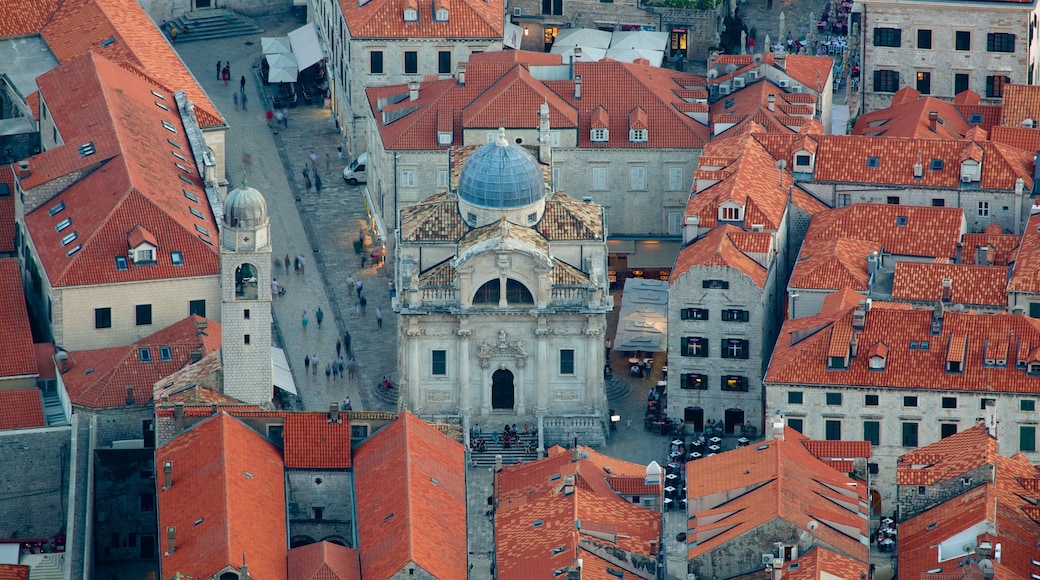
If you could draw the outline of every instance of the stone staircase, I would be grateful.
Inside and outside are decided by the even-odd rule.
[[[185,13],[169,22],[164,32],[168,35],[172,27],[176,27],[178,31],[176,42],[178,43],[237,36],[254,35],[261,33],[263,29],[252,19],[225,9],[209,9]]]
[[[58,397],[56,394],[45,394],[43,397],[43,405],[45,417],[47,421],[47,426],[62,426],[68,424],[68,420]]]
[[[63,580],[64,576],[64,567],[65,553],[49,553],[47,554],[33,554],[23,555],[19,563],[30,567],[29,580]]]
[[[625,398],[632,389],[628,382],[612,373],[605,378],[605,393],[609,402],[617,401]]]
[[[525,435],[521,434],[517,443],[511,443],[510,448],[506,449],[502,442],[496,443],[488,436],[488,432],[484,430],[484,438],[486,442],[486,452],[482,453],[471,452],[471,464],[480,467],[493,467],[496,462],[496,455],[502,455],[502,464],[506,466],[516,464],[518,459],[522,459],[523,462],[534,461],[538,459],[537,448],[537,436],[532,434]],[[531,444],[532,453],[525,453],[524,448],[527,443]],[[498,430],[499,436],[502,430]]]

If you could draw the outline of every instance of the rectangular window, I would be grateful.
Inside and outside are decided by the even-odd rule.
[[[668,167],[668,189],[671,191],[684,191],[683,169],[682,167]]]
[[[902,447],[918,447],[918,434],[919,424],[916,422],[902,422]]]
[[[681,319],[684,320],[709,320],[709,310],[705,308],[685,308],[680,311]]]
[[[969,74],[961,73],[955,73],[954,78],[954,93],[958,94],[969,89],[970,83],[970,78]]]
[[[700,357],[708,357],[709,355],[708,341],[706,338],[698,337],[683,337],[681,344],[681,356]]]
[[[243,344],[246,345],[250,345],[251,343],[251,336],[248,334],[244,334],[243,337]]]
[[[887,196],[887,204],[894,205],[899,205],[900,203],[900,198],[897,196]]]
[[[607,189],[607,168],[604,166],[593,166],[591,169],[591,189],[594,190],[603,191]]]
[[[702,280],[702,289],[717,289],[724,290],[729,289],[729,282],[724,280],[710,279]]]
[[[841,440],[841,420],[825,420],[825,440]]]
[[[932,48],[932,30],[928,29],[919,29],[917,32],[917,48],[927,50]]]
[[[549,15],[563,15],[563,0],[542,0],[542,14]]]
[[[137,326],[148,325],[152,325],[152,305],[148,304],[143,305],[135,305],[135,323]]]
[[[193,300],[189,301],[189,315],[197,315],[201,317],[206,317],[206,301],[203,299],[199,300]]]
[[[916,89],[922,94],[926,95],[931,93],[931,89],[930,72],[922,71],[918,71],[916,74]]]
[[[734,207],[724,207],[720,209],[720,219],[726,221],[740,221],[740,208]]]
[[[803,404],[803,392],[799,391],[789,391],[788,394],[788,404]]]
[[[722,321],[730,321],[749,322],[749,311],[737,309],[724,309],[722,312]]]
[[[143,363],[148,363],[152,362],[152,356],[150,348],[138,348],[139,361]]]
[[[749,359],[749,341],[744,339],[722,339],[722,357],[732,359]]]
[[[370,52],[370,74],[384,74],[383,52],[374,50]]]
[[[432,350],[432,363],[431,374],[437,376],[446,376],[446,350]]]
[[[941,403],[941,407],[945,409],[956,409],[958,406],[958,402],[956,397],[942,397]]]
[[[903,407],[918,407],[918,397],[914,396],[903,396]]]
[[[933,198],[930,204],[934,207],[945,207],[945,200],[942,198]]]
[[[641,191],[646,189],[646,167],[641,165],[635,165],[630,167],[630,190]]]
[[[1007,33],[987,33],[987,51],[992,52],[996,52],[1015,53],[1015,34]]]
[[[837,194],[837,207],[843,207],[847,206],[851,204],[851,198],[850,194]]]
[[[1035,400],[1031,399],[1021,399],[1020,402],[1020,410],[1023,411],[1031,412],[1035,411]]]
[[[560,349],[560,375],[571,375],[575,374],[575,351],[572,349]]]
[[[804,168],[810,166],[811,159],[810,155],[804,154],[800,154],[795,156],[795,163],[796,167],[800,168]]]
[[[874,92],[886,92],[895,93],[899,88],[899,72],[892,70],[874,70]]]
[[[404,51],[404,74],[418,74],[418,58],[417,51]]]
[[[940,434],[941,438],[945,438],[949,436],[957,433],[957,423],[940,423]]]
[[[1029,426],[1023,425],[1019,427],[1019,451],[1026,452],[1036,452],[1036,426]]]
[[[863,422],[863,436],[864,440],[868,441],[874,446],[880,446],[880,421],[869,420]]]
[[[451,74],[452,70],[451,55],[452,55],[451,51],[438,51],[438,74]]]
[[[669,211],[667,214],[667,229],[668,235],[678,236],[682,234],[682,224],[683,212],[679,211]]]
[[[788,418],[787,422],[787,426],[802,434],[804,427],[803,419],[799,418]]]
[[[140,501],[140,510],[143,512],[153,512],[155,509],[155,493],[139,493]]]
[[[95,329],[111,328],[112,324],[111,314],[111,310],[110,306],[105,308],[99,308],[95,309]]]
[[[680,375],[680,389],[697,390],[707,390],[708,386],[708,375],[689,373]]]
[[[978,204],[978,208],[977,213],[978,217],[989,217],[990,213],[989,201],[979,201]]]
[[[171,347],[165,346],[160,347],[160,361],[172,361],[172,351]]]
[[[184,262],[183,261],[183,253],[180,251],[171,251],[171,263],[175,266],[183,266]]]
[[[901,29],[895,28],[883,28],[879,27],[874,29],[874,46],[891,47],[901,47]]]
[[[955,50],[960,51],[971,51],[971,31],[955,31]]]
[[[243,309],[243,319],[246,320],[250,320],[251,318],[251,313],[250,309]]]
[[[723,391],[738,392],[748,392],[749,389],[747,377],[730,375],[722,375],[721,385]]]
[[[837,405],[842,405],[843,398],[842,393],[838,392],[827,392],[826,395],[826,404],[834,406]]]
[[[416,187],[416,174],[415,170],[405,169],[401,169],[401,187]]]

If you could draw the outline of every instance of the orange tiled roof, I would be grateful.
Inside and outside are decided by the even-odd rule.
[[[289,577],[293,580],[361,580],[359,556],[357,549],[343,546],[326,541],[321,541],[315,543],[290,549],[288,553],[288,567]]]
[[[52,286],[88,285],[216,275],[220,272],[216,222],[194,163],[179,160],[173,153],[189,156],[190,147],[177,114],[160,109],[155,102],[173,105],[173,95],[114,63],[90,53],[38,77],[37,81],[66,143],[29,159],[31,175],[22,178],[22,189],[30,190],[81,169],[94,170],[24,217],[25,223]],[[155,265],[117,270],[115,256],[127,254],[127,232],[139,225],[155,235],[158,245]],[[183,266],[172,265],[170,251],[182,252]],[[96,152],[83,156],[77,148],[91,142]],[[70,218],[72,224],[58,232],[55,224]],[[65,209],[50,216],[49,210],[64,202]],[[78,235],[72,242],[64,239],[73,231]],[[188,191],[200,202],[191,201],[183,192]],[[166,130],[162,122],[169,123],[177,132]]]
[[[852,359],[847,370],[832,370],[827,367],[827,358],[831,348],[830,329],[839,325],[851,325],[852,308],[784,322],[765,379],[769,383],[921,389],[938,388],[957,391],[989,391],[1011,393],[1040,393],[1040,382],[1026,375],[1026,368],[1017,368],[1018,363],[1025,364],[1024,354],[1040,346],[1040,320],[1005,313],[989,314],[946,312],[939,335],[931,335],[932,309],[888,308],[893,304],[875,301],[866,315],[864,330],[855,334],[861,347],[883,341],[890,347],[884,372],[868,369],[868,357],[862,355]],[[987,340],[1010,340],[1009,352],[1004,356],[1006,366],[986,365],[984,347]],[[956,352],[956,360],[963,360],[963,372],[946,372],[948,345],[963,342],[964,347]]]
[[[546,199],[545,210],[542,218],[534,228],[550,242],[565,240],[598,240],[604,237],[602,206],[582,202],[562,192],[549,193]]]
[[[34,354],[39,372],[38,380],[52,379],[56,378],[56,371],[54,358],[55,352],[55,348],[53,343],[50,342],[46,343],[33,343]]]
[[[943,257],[953,260],[957,257],[960,238],[966,228],[963,210],[959,208],[878,204],[854,204],[822,213],[814,216],[806,235],[806,239],[837,239],[852,236],[860,240],[868,240],[880,243],[886,253],[904,256]]]
[[[1018,248],[1021,236],[1013,234],[1004,234],[1002,228],[997,224],[990,224],[982,234],[974,233],[965,234],[962,239],[962,246],[961,259],[963,264],[975,264],[978,248],[987,247],[988,261],[991,265],[1006,266],[1010,264]]]
[[[902,455],[897,462],[897,485],[932,485],[959,477],[983,465],[995,463],[997,454],[997,440],[991,436],[985,424],[980,424],[959,432],[928,445]]]
[[[715,139],[724,136],[734,136],[750,132],[795,133],[812,119],[815,112],[816,96],[810,93],[788,93],[770,81],[766,80],[751,85],[713,103],[710,108],[714,132],[719,130],[718,125],[723,123],[735,125],[715,135]],[[774,111],[769,111],[770,97],[774,99]]]
[[[797,559],[785,564],[782,580],[819,580],[825,578],[838,578],[852,580],[868,577],[868,563],[856,560],[823,547],[815,546]]]
[[[851,238],[806,239],[803,244],[789,282],[789,288],[824,289],[848,288],[861,291],[868,291],[870,278],[867,256],[881,251],[881,244],[876,241],[865,241]],[[854,236],[857,232],[849,232],[849,236]]]
[[[0,564],[0,580],[28,580],[30,569],[28,566],[15,564]]]
[[[351,429],[345,413],[340,416],[344,419],[337,423],[330,422],[326,413],[288,413],[285,418],[283,437],[284,445],[285,467],[292,469],[345,469],[350,467],[351,453]]]
[[[364,508],[358,511],[357,527],[363,578],[389,578],[412,562],[436,578],[465,578],[467,574],[465,455],[463,447],[410,413],[404,412],[394,421],[378,431],[354,451],[355,494]]]
[[[690,272],[693,267],[735,268],[739,270],[758,286],[763,288],[768,275],[767,268],[739,250],[730,235],[743,231],[733,225],[725,225],[711,230],[708,234],[681,249],[677,257],[669,283],[675,283],[682,275]]]
[[[867,458],[871,457],[871,444],[867,441],[846,441],[816,440],[806,439],[801,441],[806,449],[815,456],[821,459],[834,459]]]
[[[79,406],[98,408],[126,406],[127,386],[133,386],[134,404],[143,405],[152,401],[154,384],[190,363],[193,351],[200,351],[205,356],[220,349],[221,324],[192,315],[164,329],[158,331],[130,345],[68,353],[69,370],[61,376],[72,403]],[[150,362],[142,362],[140,352],[147,349]],[[207,327],[201,334],[197,329],[197,322],[207,322]],[[166,348],[169,348],[169,360],[163,360]]]
[[[892,299],[926,302],[932,303],[943,298],[943,281],[947,279],[951,280],[951,302],[965,305],[1007,306],[1006,286],[1008,273],[1007,266],[980,266],[961,264],[943,264],[900,261],[896,262],[892,293]]]
[[[824,90],[828,78],[832,73],[834,59],[827,56],[795,55],[788,55],[785,60],[784,69],[788,76],[818,94]]]
[[[339,0],[340,9],[347,24],[349,38],[354,39],[459,39],[502,40],[504,33],[503,13],[505,8],[502,0],[489,0],[478,2],[468,2],[464,0],[444,0],[443,4],[448,10],[448,22],[434,21],[434,11],[430,3],[423,3],[418,12],[418,21],[405,23],[403,10],[415,0],[371,0],[359,3],[352,0]]]
[[[1007,287],[1008,292],[1028,292],[1035,293],[1040,292],[1040,214],[1034,214],[1029,218],[1021,240],[1021,244],[1015,256],[1011,274]]]
[[[222,412],[187,430],[156,450],[156,466],[172,462],[172,486],[164,490],[164,476],[157,477],[159,529],[176,528],[175,552],[160,558],[160,577],[169,578],[178,572],[200,578],[209,578],[229,566],[239,571],[245,558],[251,575],[257,578],[287,580],[287,532],[284,472],[281,453],[275,445],[230,415]],[[161,551],[167,552],[168,542],[165,531],[159,539]]]
[[[24,429],[48,426],[44,415],[41,392],[37,387],[30,388],[7,390],[0,390],[0,431],[19,429]]]
[[[932,97],[922,97],[919,91],[908,86],[899,90],[893,98],[893,103],[887,108],[863,114],[857,118],[852,134],[859,135],[951,140],[963,139],[969,128],[968,124],[954,104]],[[928,115],[934,111],[938,115],[934,130]]]
[[[1020,127],[1025,119],[1031,120],[1035,122],[1040,122],[1040,86],[1020,84],[1009,84],[1004,89],[1002,101],[1002,125],[1010,127]]]
[[[4,296],[0,303],[0,318],[3,322],[0,326],[0,341],[3,345],[3,353],[0,357],[0,378],[27,376],[34,376],[38,374],[38,367],[33,348],[32,338],[18,258],[0,258],[0,296]]]
[[[612,548],[626,552],[635,561],[653,565],[649,542],[658,540],[660,532],[660,515],[656,512],[633,504],[613,490],[612,485],[620,479],[628,480],[645,477],[645,467],[606,456],[585,447],[578,448],[580,458],[574,462],[571,452],[556,446],[549,450],[545,459],[506,467],[497,475],[496,543],[499,577],[505,580],[525,580],[529,578],[553,578],[555,570],[568,567],[580,556],[589,567],[590,578],[605,578],[605,565],[600,557],[584,548],[591,542],[605,543]],[[573,488],[565,489],[564,485],[573,480]],[[603,539],[602,533],[612,537],[614,542]],[[660,487],[655,485],[653,493],[660,493]]]
[[[996,143],[1002,143],[1026,151],[1040,151],[1040,131],[1019,127],[1012,127],[996,126],[992,128],[990,140]]]
[[[0,165],[0,254],[13,253],[18,249],[14,246],[15,231],[15,202],[14,198],[15,190],[13,172],[10,165]]]
[[[818,541],[865,563],[867,559],[867,546],[861,541],[868,533],[865,509],[867,493],[866,484],[852,485],[854,481],[832,469],[812,455],[801,442],[805,437],[786,427],[783,439],[766,440],[762,446],[740,448],[723,454],[697,460],[696,469],[687,470],[689,512],[688,559],[697,558],[723,546],[728,542],[776,519],[783,520],[815,536]],[[806,526],[812,519],[822,524],[812,533]],[[836,490],[854,492],[854,498]]]

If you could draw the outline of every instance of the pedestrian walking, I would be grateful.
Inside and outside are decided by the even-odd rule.
[[[305,274],[305,259],[303,255],[299,255],[298,258],[300,265],[300,274]]]
[[[363,284],[362,280],[358,279],[355,284],[355,288],[356,292],[358,298],[360,298],[362,293],[363,288]]]
[[[305,175],[304,178],[305,189],[307,194],[310,194],[311,186],[312,188],[312,183],[308,176]]]
[[[297,275],[301,274],[300,273],[300,260],[297,256],[294,260],[294,270]]]
[[[312,166],[315,170],[316,172],[316,165],[318,158],[316,152],[312,151],[310,154],[310,158]]]
[[[312,373],[313,375],[317,375],[318,370],[319,366],[319,362],[318,355],[315,353],[311,355],[311,359]]]
[[[342,348],[342,344],[341,339],[337,338],[336,347],[337,356],[338,358],[341,354]]]
[[[338,379],[339,375],[338,365],[337,364],[331,364],[332,376],[334,382]]]
[[[305,166],[302,170],[302,173],[305,178],[305,179],[309,179],[311,174],[310,171],[310,167],[306,165]]]
[[[357,362],[352,356],[347,362],[346,366],[348,379],[352,382],[356,379]]]
[[[241,99],[242,109],[243,111],[247,111],[248,109],[247,105],[248,99],[246,94],[244,90],[243,90],[241,94]]]
[[[272,278],[271,287],[272,293],[272,297],[276,297],[279,293],[279,286],[278,282],[276,278]]]
[[[234,93],[236,94],[233,94],[233,100],[234,110],[238,111],[239,107],[239,104],[238,93]]]
[[[230,81],[230,74],[229,67],[227,66],[226,65],[222,72],[222,78],[225,88],[228,84],[229,79]]]
[[[246,79],[244,75],[242,75],[240,81],[240,90],[242,91],[243,95],[245,91]]]
[[[331,157],[330,153],[326,152],[325,154],[326,166],[326,170],[327,172],[331,172]]]
[[[288,109],[284,107],[283,107],[281,111],[282,115],[282,121],[285,128],[289,127],[288,126]]]
[[[306,354],[305,359],[305,374],[306,374],[310,371],[311,361],[310,356]]]
[[[351,354],[351,336],[349,331],[345,331],[343,338],[344,351],[349,357]]]
[[[309,321],[308,315],[306,310],[305,309],[302,313],[301,322],[304,330],[306,331]]]
[[[243,171],[247,173],[251,172],[251,166],[252,158],[250,153],[244,152],[242,156],[242,167]]]
[[[216,72],[217,80],[221,80],[222,62],[223,61],[219,60],[218,60],[216,64]]]
[[[360,256],[360,266],[363,270],[366,264],[367,256],[366,254],[362,253]]]
[[[376,318],[377,328],[381,329],[383,320],[382,309],[381,311],[381,306],[377,306],[376,309]]]
[[[290,258],[288,254],[286,254],[284,258],[284,266],[286,274],[288,273],[290,266]]]
[[[359,240],[362,244],[363,246],[365,238],[364,228],[362,227],[359,231]]]
[[[367,298],[362,295],[359,299],[360,309],[360,313],[363,317],[365,315],[367,303]]]
[[[315,314],[315,317],[319,330],[321,327],[324,316],[324,313],[320,306],[318,307]]]
[[[355,314],[360,317],[361,316],[360,295],[355,301]]]
[[[332,365],[327,364],[325,368],[325,374],[327,381],[328,381],[332,373],[331,366]]]
[[[345,372],[345,362],[342,356],[341,356],[339,357],[338,358],[337,365],[339,369],[340,375],[346,377]]]
[[[276,120],[278,126],[281,126],[283,122],[284,118],[283,114],[279,111],[275,113],[273,113],[273,115]]]
[[[322,188],[322,182],[319,174],[315,170],[314,177],[314,182],[316,191],[319,196]]]

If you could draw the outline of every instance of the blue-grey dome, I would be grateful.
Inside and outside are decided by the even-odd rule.
[[[241,228],[254,229],[266,224],[268,220],[268,211],[264,196],[257,189],[243,185],[229,193],[224,203],[224,221],[226,225],[235,228]]]
[[[497,142],[486,144],[470,155],[463,168],[459,179],[458,194],[461,200],[478,207],[500,209],[526,207],[545,198],[545,183],[542,171],[534,157],[518,145],[508,143],[501,128]]]

